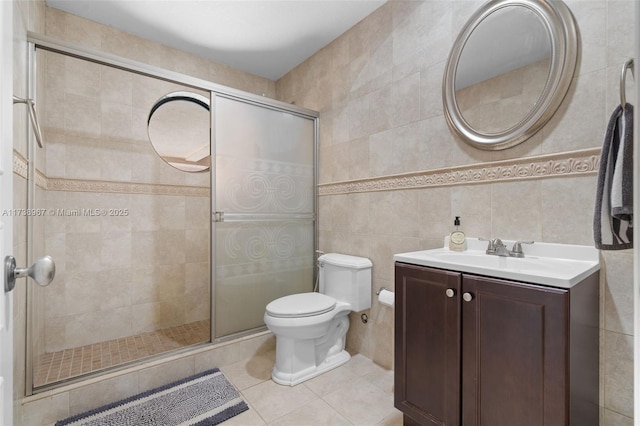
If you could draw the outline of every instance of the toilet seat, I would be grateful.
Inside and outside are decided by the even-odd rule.
[[[310,293],[302,293],[285,296],[270,302],[266,307],[267,314],[271,316],[280,318],[307,317],[319,315],[330,311],[334,309],[336,305],[336,300],[329,296],[319,293],[312,292]]]

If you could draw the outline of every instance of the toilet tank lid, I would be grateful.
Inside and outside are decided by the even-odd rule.
[[[337,253],[328,253],[320,256],[318,260],[322,264],[328,264],[345,267],[357,269],[363,269],[372,267],[372,262],[367,258],[356,256]]]

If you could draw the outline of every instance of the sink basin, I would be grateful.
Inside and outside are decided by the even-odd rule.
[[[467,238],[467,250],[463,252],[455,252],[448,249],[448,236],[445,240],[445,248],[404,253],[394,255],[395,261],[476,274],[564,288],[569,288],[599,269],[599,252],[594,247],[545,243],[536,243],[532,245],[523,246],[525,258],[503,257],[485,254],[487,243],[476,238]],[[513,246],[513,241],[503,241],[508,248]]]

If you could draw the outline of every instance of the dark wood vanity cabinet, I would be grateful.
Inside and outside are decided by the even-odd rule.
[[[525,426],[597,425],[599,421],[598,397],[599,347],[599,281],[597,272],[569,289],[547,287],[396,262],[395,278],[396,303],[395,314],[395,407],[404,412],[404,420],[406,425]]]

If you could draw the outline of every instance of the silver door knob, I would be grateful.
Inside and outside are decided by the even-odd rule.
[[[445,293],[447,297],[451,298],[455,296],[455,290],[450,288],[448,288]]]
[[[55,276],[55,264],[53,260],[50,256],[43,257],[35,261],[35,263],[28,268],[16,268],[16,262],[14,256],[5,256],[5,292],[8,292],[14,289],[16,279],[29,276],[38,284],[43,287],[49,285],[53,280]]]
[[[469,302],[473,300],[473,295],[471,293],[465,292],[463,295],[463,299],[465,302]]]

